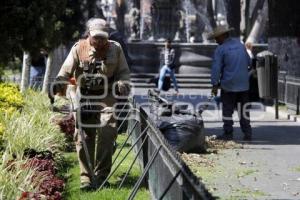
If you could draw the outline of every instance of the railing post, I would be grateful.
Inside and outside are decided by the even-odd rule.
[[[162,145],[159,145],[157,149],[154,152],[146,166],[143,172],[143,173],[136,183],[135,186],[134,186],[132,191],[128,198],[128,200],[133,200],[139,188],[142,183],[142,182],[150,168],[162,147]]]
[[[277,96],[275,99],[275,119],[279,119],[279,108],[278,95]]]

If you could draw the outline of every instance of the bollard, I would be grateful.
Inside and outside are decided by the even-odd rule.
[[[298,88],[297,98],[296,103],[297,101],[296,108],[296,115],[299,115],[300,113],[299,108],[300,104],[299,106],[300,102],[300,88]]]

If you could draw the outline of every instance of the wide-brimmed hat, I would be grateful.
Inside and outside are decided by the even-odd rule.
[[[108,28],[107,22],[103,19],[99,18],[93,18],[88,21],[87,26],[89,32],[92,37],[96,36],[100,36],[106,38],[108,38],[109,37]]]
[[[235,29],[233,28],[232,28],[225,26],[218,26],[213,30],[214,31],[208,34],[208,39],[210,40],[222,35],[231,31]]]

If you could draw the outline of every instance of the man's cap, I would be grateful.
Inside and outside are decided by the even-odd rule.
[[[106,38],[108,38],[109,37],[108,28],[107,22],[103,19],[99,18],[93,18],[88,21],[87,26],[89,32],[92,37],[96,36],[100,36]]]
[[[223,26],[218,26],[213,30],[214,31],[208,34],[208,39],[210,40],[222,35],[231,31],[235,29],[233,28],[228,28],[227,26],[221,25]]]

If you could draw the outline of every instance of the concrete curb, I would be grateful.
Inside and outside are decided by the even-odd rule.
[[[284,111],[280,111],[279,109],[279,119],[285,119],[295,122],[300,123],[300,116],[295,115],[288,113]],[[274,107],[266,106],[265,108],[266,112],[269,112],[274,113],[274,117],[275,115],[275,109]]]

